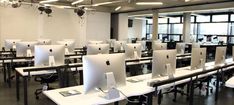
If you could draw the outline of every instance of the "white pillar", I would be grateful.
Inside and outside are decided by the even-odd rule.
[[[152,40],[157,40],[158,38],[158,23],[159,13],[156,11],[154,11],[153,14],[153,23],[152,30],[153,28],[152,32],[153,30],[152,35]]]
[[[190,34],[191,20],[191,13],[184,13],[183,18],[184,19],[183,26],[183,40],[185,43],[189,43],[190,41]]]

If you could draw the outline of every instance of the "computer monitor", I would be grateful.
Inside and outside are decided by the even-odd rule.
[[[125,86],[126,84],[126,80],[125,61],[125,56],[123,53],[120,53],[116,54],[106,54],[92,55],[88,55],[83,57],[83,66],[84,84],[84,90],[85,94],[95,92],[95,88],[100,88],[105,91],[107,83],[106,85],[105,73],[109,72],[113,72],[117,87]]]
[[[115,44],[116,39],[108,39],[107,42],[110,46],[111,47],[113,48],[114,46],[114,42]]]
[[[146,41],[138,41],[135,43],[140,43],[142,46],[142,50],[146,50]]]
[[[52,43],[51,39],[37,39],[39,45],[51,45]]]
[[[58,41],[56,42],[60,45],[64,45],[65,47],[65,54],[69,54],[73,52],[75,47],[75,41],[73,40],[65,40],[61,41]]]
[[[215,61],[215,65],[224,64],[225,63],[226,53],[226,47],[216,47]]]
[[[191,70],[199,69],[203,69],[205,67],[206,57],[206,48],[193,48],[192,51],[191,66]]]
[[[192,48],[200,48],[200,44],[198,43],[192,43]]]
[[[161,43],[153,42],[152,48],[154,52],[154,50],[167,50],[167,43]]]
[[[109,44],[88,44],[87,47],[87,54],[89,55],[104,54],[109,54]]]
[[[29,57],[34,56],[34,46],[39,44],[38,43],[37,41],[23,41],[21,42],[17,42],[16,45],[16,56],[19,57]]]
[[[103,41],[88,41],[88,44],[104,44]]]
[[[6,50],[10,50],[11,49],[16,50],[16,43],[21,41],[21,39],[6,39],[5,42],[5,48]]]
[[[64,50],[65,52],[64,48],[65,49],[64,45],[37,45],[36,47],[35,45],[34,65],[37,66],[49,66],[60,65],[64,65],[64,59],[65,61],[64,57],[65,53]]]
[[[127,59],[136,59],[141,58],[141,47],[142,49],[141,43],[137,43],[133,44],[126,44],[125,48],[126,50],[125,49],[125,54]]]
[[[164,76],[173,75],[175,73],[176,65],[176,50],[156,50],[153,52],[153,56],[152,71],[152,78],[156,78],[160,76]]]
[[[184,43],[176,43],[177,54],[184,54],[185,52],[185,48],[186,44]]]
[[[125,48],[124,48],[127,42],[125,41],[115,41],[114,46],[114,52],[120,52],[125,50]]]

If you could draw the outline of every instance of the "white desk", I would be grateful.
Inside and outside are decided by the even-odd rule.
[[[234,88],[234,77],[231,78],[227,81],[225,82],[225,86],[230,88]]]
[[[57,104],[60,105],[77,105],[79,104],[84,105],[103,104],[113,103],[114,102],[119,101],[124,99],[124,98],[121,94],[120,98],[115,99],[111,100],[107,100],[99,96],[100,92],[88,94],[84,94],[83,90],[83,86],[73,86],[75,87],[71,87],[58,89],[46,91],[43,92],[44,94]],[[155,80],[164,81],[162,80],[166,80],[169,78],[167,76],[163,77],[160,77],[155,79],[151,79],[151,74],[145,74],[147,75],[143,75],[132,77],[127,78],[127,80],[131,79],[142,80],[141,82],[133,83],[127,82],[127,85],[123,87],[117,88],[120,90],[126,95],[129,97],[133,96],[137,96],[153,92],[155,91],[153,87],[147,86],[147,82],[149,82]],[[195,70],[189,70],[190,67],[183,67],[185,68],[181,68],[177,69],[175,74],[174,77],[178,77],[187,75],[202,71],[201,69]],[[67,91],[68,90],[77,90],[81,92],[82,94],[73,96],[63,97],[59,92],[63,91]],[[158,90],[170,87],[174,85],[175,84],[176,85],[188,82],[191,79],[186,79],[165,85],[159,87]],[[210,63],[206,63],[207,68],[212,69],[210,68],[214,68],[214,62],[208,62]],[[215,73],[216,72],[212,72],[201,76],[199,76],[199,78],[211,75]],[[232,62],[232,59],[228,59],[225,61],[229,62]]]

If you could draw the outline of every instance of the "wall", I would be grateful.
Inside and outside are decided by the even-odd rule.
[[[91,13],[88,13],[87,16],[87,24],[86,37],[87,39],[85,40],[98,40],[107,41],[105,40],[110,39],[110,32],[111,18],[110,13],[98,12],[93,13],[95,12]]]
[[[118,21],[118,40],[127,40],[128,38],[128,14],[119,14]]]
[[[45,14],[41,15],[36,6],[22,6],[19,8],[6,8],[0,7],[0,36],[1,46],[3,46],[4,40],[4,39],[17,38],[25,40],[35,40],[39,38],[49,38],[53,40],[54,41],[63,39],[68,38],[76,39],[77,41],[77,46],[80,47],[86,44],[86,40],[96,39],[101,40],[106,40],[110,35],[110,13],[105,13],[101,12],[89,13],[91,12],[86,13],[83,19],[82,19],[75,14],[72,9],[62,9],[52,8],[53,12],[51,17],[47,17],[47,15]],[[100,25],[100,24],[105,24],[101,26]]]
[[[133,20],[133,27],[129,27],[128,30],[128,38],[137,38],[142,39],[140,38],[145,37],[146,33],[146,20],[134,19]]]

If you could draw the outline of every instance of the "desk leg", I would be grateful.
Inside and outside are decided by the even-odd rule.
[[[28,89],[27,85],[28,87],[27,83],[28,81],[27,77],[23,77],[24,85],[24,105],[28,105],[28,90],[27,87]]]
[[[219,86],[220,76],[219,78],[220,74],[219,76],[219,71],[218,69],[216,76],[216,87],[215,100],[216,102],[218,100]]]
[[[114,102],[114,105],[119,105],[119,104],[118,100],[117,102]]]
[[[189,101],[189,105],[193,105],[193,101],[194,91],[194,82],[191,77],[190,84],[190,92]]]
[[[8,74],[8,85],[11,89],[11,73],[12,67],[11,66],[13,65],[9,65]]]
[[[158,96],[158,105],[160,105],[162,100],[162,90],[160,90]]]
[[[80,78],[80,85],[83,85],[83,71],[81,70],[79,70]]]
[[[20,95],[19,90],[19,74],[16,70],[16,97],[18,102],[20,99],[19,93]]]
[[[153,100],[152,102],[153,98],[153,93],[148,93],[147,96],[148,97],[147,100],[147,105],[153,105]]]
[[[6,74],[7,76],[6,71],[6,66],[7,65],[3,64],[3,68],[4,76],[3,74],[5,84],[7,81],[7,79]]]

